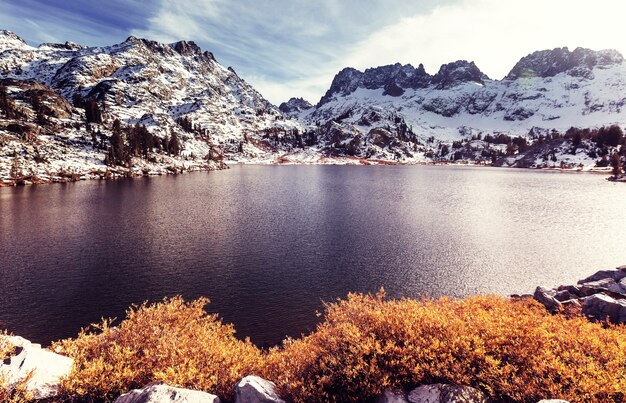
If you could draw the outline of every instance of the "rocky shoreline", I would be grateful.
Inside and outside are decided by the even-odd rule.
[[[244,162],[232,161],[224,163],[220,161],[202,165],[195,165],[185,166],[173,165],[155,168],[149,168],[143,167],[139,168],[107,167],[103,169],[93,169],[86,172],[61,172],[51,175],[28,175],[16,179],[5,177],[0,177],[0,188],[5,187],[27,186],[57,183],[69,183],[87,180],[111,180],[116,179],[158,176],[196,172],[207,172],[228,169],[230,165],[354,165],[369,166],[373,165],[434,166],[483,167],[493,167],[493,165],[485,164],[476,164],[465,162],[403,162],[380,160],[370,160],[362,158],[350,157],[323,158],[313,161],[294,160],[286,157],[278,157],[272,161],[260,161]],[[584,170],[577,168],[563,168],[549,167],[547,168],[528,168],[533,170],[556,171],[566,173],[581,173],[604,174],[610,173],[605,169],[594,169]],[[615,182],[626,182],[626,176],[616,179],[612,176],[606,179]]]
[[[614,324],[626,323],[626,264],[613,270],[602,270],[584,279],[578,281],[576,285],[563,285],[554,288],[538,287],[532,296],[551,312],[557,312],[568,308],[581,309],[583,314],[593,321],[603,322],[607,321]]]
[[[212,162],[204,165],[181,166],[177,165],[156,168],[138,168],[108,167],[105,169],[97,169],[82,173],[58,173],[55,175],[42,175],[24,176],[16,179],[6,178],[0,178],[0,187],[6,187],[25,186],[58,183],[69,183],[87,180],[111,180],[125,178],[148,177],[154,176],[173,175],[192,172],[207,172],[225,169],[229,166],[221,162],[218,163]]]

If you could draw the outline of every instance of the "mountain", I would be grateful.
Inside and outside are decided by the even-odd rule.
[[[168,44],[132,37],[119,44],[102,47],[87,47],[72,43],[31,46],[11,32],[0,30],[0,89],[20,111],[20,116],[8,119],[5,112],[0,121],[0,177],[6,178],[16,154],[28,176],[49,177],[68,171],[80,175],[100,175],[107,169],[104,162],[113,134],[113,122],[118,119],[123,127],[146,127],[151,143],[147,152],[127,158],[121,167],[110,163],[113,173],[164,172],[168,170],[211,169],[221,166],[221,157],[232,160],[262,158],[277,151],[266,140],[270,133],[277,139],[301,127],[297,122],[283,119],[282,113],[235,73],[234,69],[221,66],[210,52],[203,52],[194,42],[184,41]],[[32,83],[37,83],[37,90],[45,93],[36,102],[52,109],[64,109],[64,114],[53,113],[45,116],[46,125],[35,122],[36,108],[32,101]],[[181,140],[180,156],[158,150],[174,136]],[[93,131],[105,139],[96,148],[91,140]],[[97,108],[98,120],[94,121],[87,116],[93,108]],[[35,162],[35,154],[44,156],[51,163]],[[128,146],[129,131],[123,142]],[[29,141],[22,133],[29,131]]]
[[[201,50],[192,40],[166,44],[130,36],[122,43],[100,47],[89,47],[70,42],[32,46],[13,33],[0,30],[0,183],[73,180],[80,178],[155,174],[225,167],[225,162],[264,163],[379,163],[462,162],[531,167],[603,167],[622,142],[621,126],[626,122],[626,63],[618,51],[560,48],[535,52],[522,58],[502,81],[491,79],[471,61],[460,60],[442,65],[434,75],[426,72],[423,65],[397,64],[365,69],[346,68],[340,71],[316,106],[301,98],[293,98],[276,108],[231,68],[220,65],[211,52]]]
[[[393,160],[401,162],[460,160],[474,162],[515,164],[537,140],[563,140],[570,127],[593,128],[626,124],[626,65],[621,54],[613,50],[596,51],[580,48],[570,51],[565,47],[533,53],[521,59],[503,80],[492,80],[472,62],[462,60],[442,65],[437,74],[429,75],[422,65],[417,66],[396,64],[367,69],[363,72],[352,68],[345,68],[336,75],[329,89],[316,106],[292,114],[320,140],[318,147],[328,153],[374,159]],[[579,155],[561,154],[550,147],[550,158],[545,165],[557,164],[594,166],[600,158],[589,138],[583,138],[583,145],[576,148]],[[539,154],[537,163],[530,166],[542,166],[542,158],[548,154]],[[572,149],[565,143],[564,150]]]

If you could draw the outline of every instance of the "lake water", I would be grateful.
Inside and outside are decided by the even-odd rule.
[[[103,317],[122,317],[129,304],[181,294],[187,298],[206,296],[212,300],[209,310],[219,312],[226,322],[234,323],[240,337],[248,336],[259,345],[277,344],[285,335],[297,336],[314,328],[322,303],[352,292],[373,292],[384,286],[390,296],[463,296],[479,293],[531,293],[538,284],[553,286],[573,282],[600,269],[626,264],[626,184],[609,183],[602,175],[547,172],[493,168],[405,166],[238,166],[226,171],[118,181],[90,181],[71,184],[0,189],[0,326],[39,343],[76,335],[80,328]]]

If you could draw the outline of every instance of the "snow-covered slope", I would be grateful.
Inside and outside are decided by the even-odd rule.
[[[119,44],[103,47],[86,47],[72,43],[58,44],[43,44],[37,47],[29,46],[15,34],[0,30],[0,79],[14,79],[22,82],[35,81],[55,91],[76,106],[88,100],[95,100],[102,112],[103,130],[107,133],[113,120],[118,119],[125,125],[143,124],[153,135],[163,138],[174,133],[183,141],[183,157],[192,159],[205,157],[212,148],[219,148],[226,158],[234,160],[264,158],[276,151],[262,140],[269,131],[281,137],[300,127],[297,122],[285,120],[279,110],[265,99],[230,68],[226,68],[219,64],[210,52],[203,52],[195,43],[184,41],[167,44],[131,37]],[[186,131],[178,122],[183,117],[192,123]],[[67,119],[81,120],[79,111]]]
[[[480,136],[503,134],[524,137],[530,144],[538,136],[557,132],[563,134],[571,127],[594,128],[615,124],[623,126],[626,122],[626,64],[621,54],[613,50],[595,51],[579,48],[571,52],[566,47],[536,52],[521,59],[504,80],[492,80],[482,73],[473,62],[459,61],[443,65],[437,74],[430,76],[421,64],[417,67],[398,64],[368,69],[363,72],[348,67],[337,74],[327,92],[314,108],[304,109],[292,114],[311,130],[316,130],[318,137],[323,137],[326,131],[344,131],[345,140],[336,144],[335,150],[348,150],[350,155],[397,159],[401,161],[421,161],[425,155],[448,160],[451,156],[440,152],[443,145],[450,145],[454,142],[464,142],[463,147]],[[386,130],[392,139],[381,146],[370,141],[372,131]],[[481,153],[489,144],[475,142],[470,146]],[[352,139],[359,136],[364,139],[357,148],[350,146]],[[413,136],[396,135],[405,124]]]
[[[337,74],[328,90],[315,107],[299,97],[275,107],[231,69],[221,66],[210,52],[202,51],[194,42],[184,41],[168,44],[131,37],[121,43],[102,47],[86,47],[72,42],[31,46],[9,31],[0,31],[0,181],[9,182],[19,170],[23,176],[41,178],[122,175],[219,168],[224,162],[335,163],[366,163],[456,161],[515,166],[581,166],[607,165],[607,158],[619,148],[606,142],[597,131],[566,132],[570,127],[595,128],[626,123],[626,62],[617,51],[561,48],[536,52],[521,59],[504,80],[490,80],[473,62],[459,61],[443,65],[435,75],[428,74],[422,65],[389,65],[360,71],[348,67]]]

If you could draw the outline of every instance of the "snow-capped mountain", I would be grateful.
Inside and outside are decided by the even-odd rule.
[[[167,44],[131,37],[116,45],[92,48],[71,42],[31,46],[10,31],[0,31],[0,184],[14,182],[16,177],[46,179],[158,173],[221,168],[224,162],[331,163],[404,163],[454,161],[528,167],[608,165],[607,158],[620,147],[622,134],[612,129],[604,132],[596,129],[626,123],[626,62],[617,51],[561,48],[539,51],[522,58],[502,81],[489,78],[473,62],[461,61],[445,64],[433,76],[420,66],[395,64],[360,71],[346,67],[335,76],[328,91],[315,106],[299,97],[275,107],[231,69],[221,66],[210,52],[203,51],[191,40]]]
[[[56,131],[50,131],[49,143],[64,138],[70,139],[90,137],[84,125],[86,111],[80,109],[84,103],[95,101],[102,117],[102,124],[95,122],[90,126],[110,137],[111,123],[118,118],[123,125],[144,125],[152,135],[162,139],[175,133],[182,143],[181,156],[194,166],[196,159],[201,165],[206,162],[206,156],[213,150],[232,160],[262,158],[275,150],[262,140],[270,132],[279,137],[300,127],[296,121],[284,120],[279,110],[236,74],[232,68],[226,68],[219,64],[210,52],[203,52],[195,43],[184,41],[168,44],[132,37],[119,44],[102,47],[87,47],[72,43],[58,44],[43,44],[34,48],[10,31],[0,31],[0,79],[9,80],[4,82],[9,97],[19,96],[22,83],[36,82],[55,92],[75,107],[64,118],[54,117],[58,121]],[[6,128],[12,122],[6,121],[0,128],[4,146],[0,148],[5,156],[5,163],[0,165],[0,176],[6,176],[6,159],[8,155],[17,153],[27,161],[31,160],[32,149]],[[104,160],[104,150],[91,150],[82,148],[79,153],[89,152],[88,160]],[[42,169],[52,169],[48,166],[36,168],[37,173],[43,175]],[[18,102],[23,107],[33,109],[28,103]],[[83,122],[83,130],[75,124]],[[56,161],[64,156],[54,156]]]
[[[417,67],[398,64],[367,69],[363,72],[350,68],[343,69],[335,76],[330,88],[315,107],[289,113],[311,129],[315,129],[317,137],[332,140],[334,151],[360,157],[414,161],[454,158],[446,151],[453,144],[464,151],[457,158],[471,161],[484,159],[490,162],[505,154],[504,145],[482,141],[484,137],[492,138],[502,134],[512,137],[520,136],[531,145],[540,136],[563,134],[571,127],[590,128],[626,124],[626,64],[621,54],[613,50],[594,51],[581,48],[570,51],[565,47],[533,53],[521,59],[503,80],[491,80],[473,62],[459,61],[443,65],[435,75],[429,75],[421,64]],[[593,159],[566,157],[569,162],[595,164]]]

